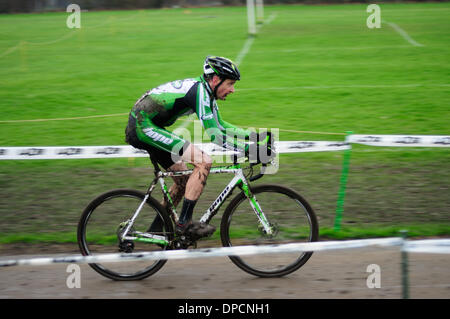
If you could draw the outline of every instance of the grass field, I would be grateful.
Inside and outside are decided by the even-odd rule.
[[[449,135],[450,95],[450,36],[449,3],[428,3],[424,4],[381,4],[382,27],[378,30],[366,27],[366,5],[314,6],[266,6],[265,15],[274,19],[262,27],[240,66],[242,77],[235,94],[220,104],[223,118],[239,126],[280,128],[280,140],[343,140],[346,131],[362,134],[424,134]],[[66,24],[67,13],[0,15],[0,146],[105,145],[124,145],[124,129],[130,107],[147,90],[164,82],[200,75],[203,58],[209,54],[221,55],[236,59],[247,39],[246,10],[242,7],[123,11],[82,12],[81,29],[67,29]],[[333,238],[393,236],[399,229],[408,228],[414,236],[450,235],[450,153],[448,149],[410,148],[381,148],[355,146],[352,155],[342,231],[338,234],[332,231],[342,160],[342,152],[281,155],[279,174],[263,178],[260,183],[276,182],[296,189],[310,201],[319,218],[322,235]],[[93,197],[109,189],[122,187],[144,189],[152,175],[146,159],[99,160],[0,161],[0,243],[19,241],[74,241],[77,222],[82,210]],[[199,216],[226,183],[228,177],[211,177],[199,204]],[[421,46],[412,45],[388,23],[395,23]]]

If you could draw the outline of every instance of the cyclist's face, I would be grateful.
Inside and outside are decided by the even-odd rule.
[[[228,94],[233,93],[235,92],[234,86],[236,82],[236,80],[227,79],[218,87],[217,92],[217,98],[221,100],[225,100]],[[217,85],[221,82],[220,78],[216,77],[213,78],[216,79],[217,79],[215,85]]]

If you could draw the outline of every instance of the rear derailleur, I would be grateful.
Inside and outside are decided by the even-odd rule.
[[[123,236],[126,229],[129,221],[125,221],[127,222],[122,222],[119,226],[117,230],[117,234],[119,242],[118,246],[119,248],[119,252],[130,253],[132,253],[134,249],[134,242],[130,240],[122,240],[122,236]],[[133,233],[134,229],[131,227],[129,231],[129,233]]]

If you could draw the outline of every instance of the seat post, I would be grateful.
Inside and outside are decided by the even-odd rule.
[[[150,155],[150,159],[154,167],[154,172],[156,177],[161,170],[158,163],[152,156],[153,155]]]

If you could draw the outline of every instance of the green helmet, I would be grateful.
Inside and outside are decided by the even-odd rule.
[[[240,80],[240,73],[237,66],[234,62],[229,59],[223,57],[213,56],[207,56],[204,63],[204,75],[214,74],[214,73],[223,79]]]

